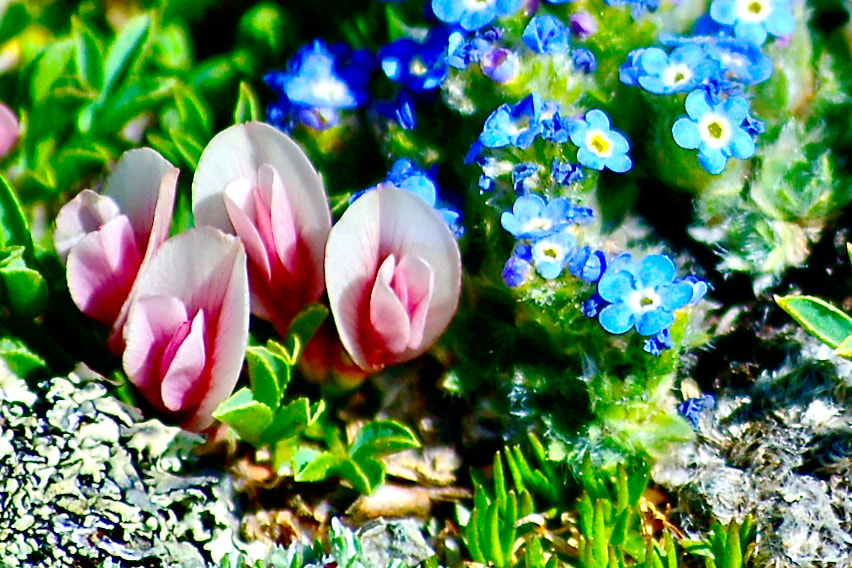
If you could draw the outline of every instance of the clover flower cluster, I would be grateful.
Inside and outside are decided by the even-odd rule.
[[[687,116],[679,118],[672,126],[673,140],[683,149],[698,150],[698,161],[702,168],[712,174],[721,174],[729,157],[748,159],[755,153],[754,138],[764,130],[763,122],[751,116],[747,99],[743,95],[746,87],[765,82],[772,75],[772,62],[760,49],[769,34],[777,38],[788,38],[796,27],[789,0],[713,0],[708,13],[698,20],[690,37],[661,36],[662,47],[641,48],[630,52],[620,71],[620,79],[625,84],[638,86],[651,93],[666,95],[689,93],[684,104]]]

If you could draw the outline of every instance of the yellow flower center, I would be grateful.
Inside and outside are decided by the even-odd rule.
[[[767,0],[739,0],[736,11],[738,19],[743,21],[756,23],[763,22],[769,16],[770,10]]]
[[[612,152],[612,145],[610,140],[601,130],[596,130],[588,132],[586,139],[586,147],[601,157],[608,157]]]
[[[731,130],[729,121],[723,116],[712,113],[707,113],[699,122],[699,131],[702,141],[712,148],[717,149],[726,145],[731,137]]]

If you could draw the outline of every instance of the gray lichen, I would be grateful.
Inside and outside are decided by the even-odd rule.
[[[655,480],[676,490],[685,521],[698,520],[691,528],[700,529],[701,520],[718,519],[724,523],[752,514],[758,526],[756,565],[769,567],[806,566],[852,567],[852,398],[846,393],[850,379],[848,362],[835,359],[810,338],[800,335],[795,340],[804,344],[804,349],[793,352],[781,368],[773,372],[765,371],[748,392],[723,392],[718,397],[716,407],[701,414],[696,444],[670,454],[667,460],[657,464],[654,474]]]
[[[84,368],[44,382],[32,390],[0,360],[0,557],[5,568],[30,567],[140,566],[153,567],[207,567],[233,550],[238,519],[234,517],[231,489],[226,476],[189,471],[189,452],[202,438],[152,420],[141,422],[139,413],[108,394],[104,378]]]

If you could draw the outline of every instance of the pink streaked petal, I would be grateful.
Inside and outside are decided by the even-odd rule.
[[[284,267],[291,273],[295,272],[296,264],[298,237],[294,214],[280,175],[276,170],[267,164],[262,164],[258,171],[258,176],[260,191],[264,193],[268,191],[271,208],[271,219],[274,238],[276,256]]]
[[[207,325],[206,362],[207,383],[199,394],[197,407],[181,414],[181,427],[199,432],[213,423],[212,412],[232,391],[240,373],[248,340],[249,300],[245,250],[239,240],[211,227],[201,227],[189,230],[168,240],[161,246],[139,278],[137,291],[139,299],[148,295],[174,295],[185,304],[189,313],[204,310]]]
[[[173,296],[158,295],[142,297],[132,303],[124,330],[126,345],[122,358],[123,365],[129,379],[155,407],[161,410],[165,409],[160,394],[160,365],[163,353],[177,329],[189,319],[184,302]]]
[[[169,410],[175,412],[181,411],[195,405],[202,395],[206,357],[205,333],[206,329],[204,314],[204,310],[199,310],[191,322],[186,322],[177,330],[165,352],[162,362],[167,365],[166,369],[161,369],[162,378],[161,389],[161,395],[164,406]],[[168,355],[173,356],[167,363]],[[174,350],[168,348],[175,344]],[[183,333],[177,333],[186,328]]]
[[[157,152],[149,148],[141,148],[125,152],[109,177],[102,193],[106,196],[112,197],[118,204],[122,212],[129,218],[140,247],[146,250],[154,228],[155,211],[159,210],[161,220],[158,229],[158,236],[162,241],[168,235],[175,196],[177,176],[177,169]]]
[[[434,276],[431,267],[420,257],[410,255],[403,258],[395,270],[393,287],[398,296],[405,306],[410,322],[410,334],[407,345],[408,349],[417,349],[423,341],[426,320],[433,294]]]
[[[0,157],[4,156],[9,153],[14,146],[19,136],[19,124],[16,114],[6,105],[0,102]]]
[[[228,183],[224,191],[224,202],[230,221],[234,228],[237,235],[244,244],[248,257],[260,270],[267,280],[271,277],[271,269],[267,247],[255,223],[257,215],[256,202],[254,195],[255,191],[248,180],[244,178],[237,178]]]
[[[65,262],[71,248],[81,240],[86,234],[96,231],[103,225],[121,214],[119,206],[112,198],[103,196],[89,189],[85,189],[62,207],[57,215],[54,236],[54,246],[61,259]]]
[[[97,231],[88,234],[73,247],[68,255],[66,275],[70,294],[75,303],[81,311],[96,320],[107,325],[112,325],[118,316],[122,306],[129,295],[142,260],[128,220],[125,216],[120,215],[104,225]]]
[[[373,328],[378,344],[374,348],[397,354],[403,352],[408,344],[410,333],[410,326],[409,315],[405,307],[391,286],[395,269],[395,260],[393,255],[389,255],[380,266],[371,292],[369,309],[370,313],[369,321]]]

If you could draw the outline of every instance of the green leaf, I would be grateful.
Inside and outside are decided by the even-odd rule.
[[[263,2],[256,5],[246,12],[239,21],[238,28],[239,39],[250,44],[255,51],[275,55],[280,54],[285,44],[287,33],[291,21],[284,9],[272,2]]]
[[[24,31],[31,21],[31,17],[24,1],[8,4],[4,12],[0,11],[0,43],[4,43],[8,40]]]
[[[602,499],[598,499],[595,504],[595,508],[591,539],[592,543],[592,553],[597,565],[601,567],[607,566],[609,557],[608,552],[609,537],[605,510],[609,502]]]
[[[509,491],[505,504],[502,508],[501,523],[501,540],[503,556],[507,561],[511,560],[516,538],[516,530],[515,525],[518,518],[518,507],[516,495],[514,491]]]
[[[24,260],[24,246],[14,246],[2,253],[7,256],[0,261],[0,279],[3,283],[9,304],[14,312],[18,315],[30,318],[42,313],[47,305],[49,294],[46,281],[39,272],[28,267]]]
[[[172,130],[169,133],[183,159],[194,169],[197,165],[198,160],[203,150],[203,144],[196,139],[178,130]]]
[[[151,26],[151,19],[148,13],[135,17],[125,24],[111,44],[108,49],[104,66],[104,79],[101,100],[106,100],[116,85],[122,81],[144,51]]]
[[[852,318],[840,310],[820,298],[802,295],[790,295],[782,297],[775,296],[776,303],[796,320],[805,330],[830,346],[836,348],[848,337],[852,334]]]
[[[347,458],[343,458],[335,468],[334,473],[349,481],[358,492],[368,496],[371,493],[373,488],[371,476],[354,460]]]
[[[324,410],[324,401],[319,401],[312,409],[307,398],[300,397],[279,409],[274,418],[272,423],[264,434],[264,442],[274,443],[285,438],[299,434],[313,424]]]
[[[155,58],[158,64],[167,69],[179,71],[184,71],[190,69],[192,62],[192,43],[186,28],[177,22],[162,26],[156,35],[152,49]]]
[[[364,475],[370,483],[370,487],[367,493],[372,493],[373,490],[385,482],[385,469],[383,464],[380,460],[370,458],[363,460],[357,460],[351,459],[347,461],[357,463]]]
[[[322,481],[335,474],[333,470],[343,461],[339,457],[329,452],[323,452],[314,448],[306,447],[299,450],[294,458],[296,472],[294,478],[298,482],[313,482]]]
[[[493,463],[493,474],[495,493],[495,499],[499,506],[503,507],[507,499],[507,489],[503,466],[500,451],[494,454]]]
[[[292,362],[295,364],[299,357],[300,346],[306,346],[327,317],[329,312],[327,307],[319,303],[311,303],[300,311],[289,325],[286,335],[286,343],[297,347],[291,351]],[[294,342],[294,338],[298,338],[298,343]]]
[[[482,543],[482,536],[481,529],[483,521],[482,516],[483,514],[481,510],[475,507],[465,528],[465,541],[472,558],[475,561],[483,564],[487,562],[483,552]]]
[[[36,62],[31,87],[34,107],[43,102],[51,95],[56,84],[61,80],[67,82],[67,71],[75,52],[75,44],[73,38],[52,42],[45,50]]]
[[[505,564],[505,559],[501,543],[499,510],[500,510],[499,503],[495,502],[489,506],[485,519],[486,521],[486,529],[484,546],[484,550],[488,551],[490,559],[497,568],[502,568]]]
[[[243,387],[220,404],[213,413],[214,418],[231,426],[241,438],[255,445],[259,444],[264,431],[273,421],[273,412],[269,407],[253,399],[251,391]]]
[[[290,379],[290,366],[281,358],[264,347],[252,346],[247,349],[246,358],[251,386],[251,390],[256,400],[268,406],[274,411],[278,408],[285,389]]]
[[[104,64],[102,47],[95,36],[79,17],[72,16],[73,35],[76,46],[76,62],[78,74],[84,83],[96,92],[100,93],[104,83]]]
[[[358,431],[349,449],[349,455],[356,460],[366,457],[378,457],[398,452],[407,449],[420,447],[420,442],[409,428],[392,420],[381,420],[369,423]]]
[[[741,545],[739,527],[735,521],[731,521],[727,528],[728,536],[725,546],[724,559],[723,565],[727,568],[742,568],[743,552]]]
[[[234,124],[252,121],[262,120],[262,116],[260,102],[256,94],[250,85],[246,81],[241,81],[239,87],[239,93],[237,103],[234,112]]]
[[[26,259],[30,262],[34,261],[32,237],[23,211],[15,194],[5,179],[0,175],[0,239],[0,249],[16,246],[22,246],[25,251]]]
[[[180,84],[177,78],[171,77],[140,77],[133,81],[128,82],[117,88],[111,97],[104,103],[97,103],[92,105],[93,110],[97,115],[97,121],[90,127],[98,132],[114,134],[119,131],[131,120],[137,118],[140,114],[148,113],[157,109],[167,101],[171,100]],[[149,137],[153,134],[148,132]]]

